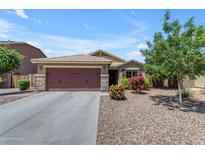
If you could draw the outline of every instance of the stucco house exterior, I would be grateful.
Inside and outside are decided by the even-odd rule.
[[[22,55],[23,55],[23,59],[22,59],[20,68],[16,70],[11,71],[10,73],[5,75],[6,82],[0,85],[0,87],[9,88],[11,87],[11,75],[25,75],[37,73],[37,65],[32,63],[31,62],[30,60],[34,58],[45,58],[46,56],[40,49],[36,47],[25,42],[7,41],[0,41],[0,46],[6,46],[18,52]]]
[[[140,75],[144,76],[143,64],[137,61],[133,60],[127,61],[112,54],[102,50],[98,50],[87,55],[75,55],[59,57],[47,58],[42,58],[32,59],[31,62],[38,65],[38,70],[36,76],[36,88],[40,90],[96,90],[107,91],[110,85],[117,84],[119,80],[125,77],[129,78],[133,76]]]
[[[107,59],[111,60],[112,62],[109,68],[109,73],[108,71],[109,77],[109,85],[116,84],[123,78],[125,77],[130,78],[134,76],[141,76],[139,75],[145,76],[144,70],[143,67],[143,63],[139,62],[135,60],[131,60],[127,61],[108,52],[102,50],[98,50],[96,51],[89,54],[89,55],[106,58]]]

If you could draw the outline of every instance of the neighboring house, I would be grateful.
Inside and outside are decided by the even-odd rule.
[[[11,74],[20,75],[25,75],[37,73],[37,65],[32,63],[31,62],[30,60],[34,58],[45,58],[46,56],[40,49],[29,44],[24,42],[5,41],[0,41],[0,46],[7,46],[13,49],[17,52],[19,52],[22,56],[23,54],[23,60],[22,60],[20,68],[18,70],[14,70],[11,72],[10,72]],[[5,87],[10,88],[11,84],[11,75],[7,74],[9,75],[6,75],[7,81],[1,86]]]
[[[120,58],[105,51],[99,50],[94,52],[87,55],[75,55],[59,57],[49,58],[39,58],[30,60],[35,64],[38,64],[38,73],[36,76],[36,87],[40,90],[103,90],[107,91],[110,85],[117,84],[119,80],[125,77],[129,78],[133,76],[140,75],[144,75],[143,64],[139,62],[134,60],[126,61]]]

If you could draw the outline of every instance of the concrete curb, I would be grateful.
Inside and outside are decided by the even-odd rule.
[[[30,93],[35,91],[33,90],[27,90],[23,91],[19,91],[11,92],[0,93],[0,96],[13,95],[17,94]]]

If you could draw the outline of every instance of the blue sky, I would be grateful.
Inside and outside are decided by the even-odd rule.
[[[146,48],[145,42],[152,39],[154,32],[161,31],[161,21],[160,21],[164,14],[164,10],[0,10],[0,40],[23,41],[34,45],[40,48],[49,57],[66,55],[77,54],[85,54],[94,51],[98,49],[102,49],[117,55],[125,59],[135,59],[143,62],[144,58],[140,55],[139,48]],[[171,14],[174,19],[177,18],[183,23],[188,18],[192,16],[196,16],[195,23],[205,24],[205,17],[204,19],[205,10],[171,10]]]

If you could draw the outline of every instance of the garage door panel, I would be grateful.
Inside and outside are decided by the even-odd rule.
[[[47,73],[46,82],[47,90],[55,89],[57,90],[58,89],[62,90],[64,89],[73,90],[71,89],[78,90],[86,89],[95,90],[99,90],[100,88],[100,69],[90,68],[87,69],[83,68],[73,69],[75,68],[49,68],[47,69]]]

